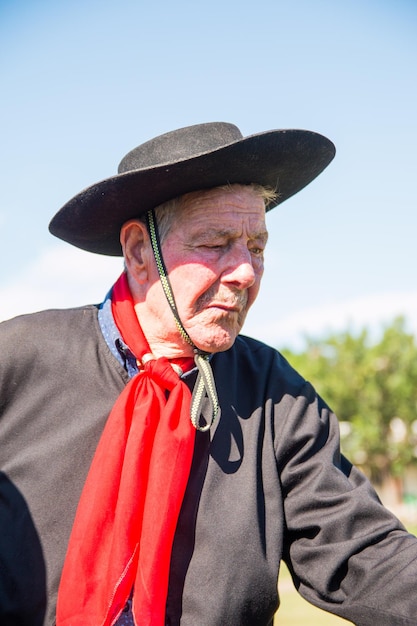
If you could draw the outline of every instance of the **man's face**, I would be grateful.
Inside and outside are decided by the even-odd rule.
[[[258,193],[246,186],[234,185],[228,190],[215,189],[188,194],[183,197],[182,207],[162,245],[162,251],[180,318],[184,327],[197,347],[208,352],[224,351],[232,346],[243,325],[247,313],[257,296],[263,271],[263,254],[267,239],[264,202]],[[174,333],[172,312],[170,324]]]

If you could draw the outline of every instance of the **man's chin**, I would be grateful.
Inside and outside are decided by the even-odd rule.
[[[231,314],[216,315],[216,317],[210,316],[210,319],[206,316],[200,318],[190,329],[186,328],[195,346],[200,350],[210,353],[224,352],[232,347],[243,325],[243,322],[246,316],[242,314],[239,319],[236,319],[236,313]]]
[[[205,352],[211,353],[215,353],[227,351],[229,349],[234,345],[238,332],[230,333],[225,333],[221,336],[215,337],[211,336],[205,340],[203,337],[200,341],[194,341],[197,348]]]

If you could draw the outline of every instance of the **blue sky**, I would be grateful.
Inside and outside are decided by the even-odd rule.
[[[245,135],[275,128],[305,128],[326,134],[337,145],[336,159],[315,182],[268,215],[270,239],[263,289],[249,317],[244,331],[278,347],[299,347],[305,334],[318,336],[329,331],[366,326],[377,329],[402,313],[417,334],[417,203],[415,197],[417,126],[417,4],[410,0],[321,0],[195,1],[66,0],[0,0],[1,141],[0,146],[0,319],[41,308],[68,306],[99,301],[121,271],[121,261],[79,251],[53,238],[46,229],[50,219],[65,202],[84,187],[113,174],[122,156],[136,145],[160,133],[194,123],[219,120],[236,123]]]

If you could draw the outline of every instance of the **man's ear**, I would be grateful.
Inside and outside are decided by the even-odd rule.
[[[133,280],[140,284],[145,283],[149,277],[149,253],[151,248],[149,235],[147,229],[146,224],[138,220],[130,220],[122,226],[120,234],[120,240],[123,252],[126,268],[129,274]]]

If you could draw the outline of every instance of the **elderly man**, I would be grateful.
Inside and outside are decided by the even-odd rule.
[[[306,131],[272,131],[244,138],[233,124],[216,123],[193,126],[160,136],[134,149],[121,162],[119,174],[90,187],[68,202],[51,221],[50,232],[90,252],[124,256],[125,270],[101,305],[41,312],[2,323],[0,335],[1,540],[0,624],[91,626],[135,624],[196,626],[271,625],[278,606],[277,579],[281,559],[285,559],[301,594],[314,604],[362,625],[409,625],[417,623],[417,542],[381,504],[367,480],[340,454],[336,418],[311,386],[297,374],[276,350],[240,334],[247,312],[257,296],[263,271],[263,254],[267,241],[266,212],[307,185],[330,163],[335,149],[325,137]]]

